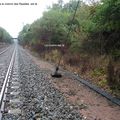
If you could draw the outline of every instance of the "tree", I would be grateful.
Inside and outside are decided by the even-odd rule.
[[[96,12],[94,16],[94,20],[96,23],[96,28],[97,32],[101,33],[103,37],[103,39],[101,39],[102,44],[104,49],[107,54],[111,54],[114,53],[114,50],[117,51],[115,50],[119,51],[120,49],[120,41],[119,43],[120,33],[119,35],[120,31],[120,1],[118,0],[102,0],[102,3],[97,7]]]
[[[0,42],[12,43],[12,39],[10,38],[12,38],[8,32],[4,29],[1,27],[0,28]]]

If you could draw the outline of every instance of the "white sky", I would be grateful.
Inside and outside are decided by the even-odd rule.
[[[18,34],[21,30],[23,26],[24,25],[28,23],[29,24],[30,24],[35,20],[41,17],[44,10],[45,11],[48,5],[49,6],[53,4],[51,3],[55,3],[59,0],[0,0],[0,4],[5,3],[3,4],[8,3],[37,3],[37,5],[0,5],[0,26],[7,30],[10,34],[11,35],[13,36],[11,37],[17,37]],[[63,0],[65,3],[69,1],[70,0]]]
[[[0,26],[7,30],[13,37],[17,37],[18,33],[20,32],[23,26],[24,25],[28,23],[29,24],[33,22],[35,20],[41,17],[43,12],[47,7],[48,6],[53,4],[51,3],[55,3],[59,0],[0,0],[0,3],[37,3],[37,5],[0,5]],[[64,0],[65,2],[70,0]]]

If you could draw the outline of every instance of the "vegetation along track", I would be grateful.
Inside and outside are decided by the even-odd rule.
[[[102,96],[109,100],[113,103],[120,106],[120,99],[115,97],[114,97],[110,94],[104,90],[103,90],[95,85],[91,83],[87,80],[82,79],[80,76],[76,75],[72,74],[74,73],[68,72],[66,70],[65,75],[70,76],[74,78],[79,81],[79,82],[83,84],[92,90],[96,92]]]

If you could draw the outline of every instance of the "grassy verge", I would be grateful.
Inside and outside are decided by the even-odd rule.
[[[115,81],[109,81],[108,79],[109,75],[108,74],[108,70],[109,58],[106,56],[92,56],[83,54],[79,55],[74,55],[69,53],[67,54],[62,55],[62,58],[60,64],[63,68],[70,71],[80,75],[83,79],[87,79],[88,80],[94,84],[96,84],[96,85],[117,97],[120,98],[120,87],[119,85],[115,86],[113,85],[120,83],[120,81],[117,82],[119,83],[115,83]],[[44,53],[35,53],[37,54],[43,59],[47,61],[52,62],[57,64],[60,58],[61,54],[58,50],[54,50]],[[109,76],[114,76],[114,78],[118,77],[120,77],[118,72],[118,74],[117,76],[115,70],[119,70],[120,66],[120,62],[116,63],[116,61],[113,66],[114,66],[114,70],[112,71],[113,73]],[[112,88],[111,85],[109,83],[112,83]],[[116,78],[118,79],[120,78]]]

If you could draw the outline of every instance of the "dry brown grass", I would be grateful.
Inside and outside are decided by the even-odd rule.
[[[80,78],[86,79],[97,85],[103,89],[108,91],[109,92],[114,94],[118,96],[118,90],[116,94],[116,92],[111,91],[110,86],[108,84],[108,73],[108,69],[107,69],[109,61],[109,58],[105,56],[93,56],[82,54],[74,55],[70,53],[68,53],[63,56],[62,57],[60,64],[63,68],[80,75],[82,77]],[[61,54],[59,50],[55,49],[53,50],[52,50],[41,56],[45,58],[45,60],[50,61],[57,65],[59,60],[61,56]],[[118,74],[120,66],[120,65],[119,61],[118,63],[114,63],[114,76],[119,77],[119,74]],[[120,81],[119,82],[120,84]]]

